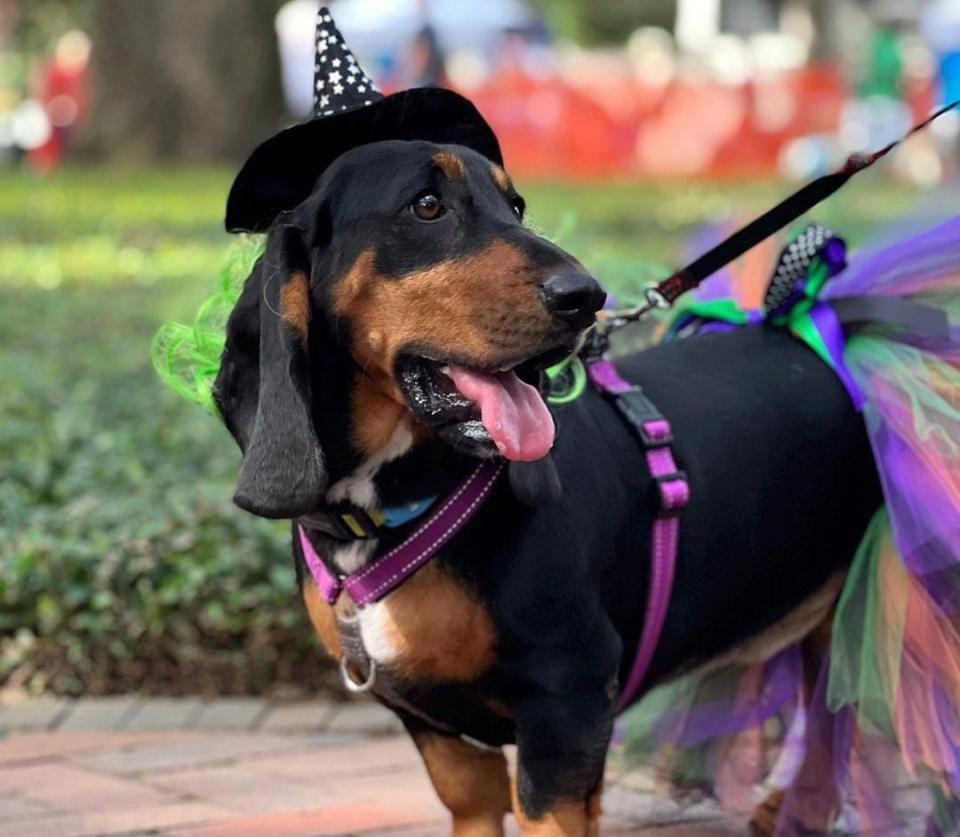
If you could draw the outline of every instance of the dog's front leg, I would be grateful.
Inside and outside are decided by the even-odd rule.
[[[452,834],[456,837],[502,837],[504,815],[510,811],[510,790],[506,760],[502,752],[482,749],[467,743],[458,738],[432,732],[410,730],[420,752],[437,795],[452,815]]]
[[[613,703],[606,689],[599,688],[565,696],[547,696],[522,703],[516,714],[518,754],[513,793],[514,812],[524,837],[592,837],[598,833],[600,798],[606,755],[612,731],[614,712]]]

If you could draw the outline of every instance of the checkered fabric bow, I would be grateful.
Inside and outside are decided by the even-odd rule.
[[[810,224],[781,251],[777,264],[766,293],[763,306],[768,316],[776,316],[785,315],[795,303],[802,298],[809,268],[828,242],[835,237],[831,230],[821,225]]]

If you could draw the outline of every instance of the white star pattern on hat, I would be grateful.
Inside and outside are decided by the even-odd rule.
[[[326,9],[321,9],[318,18],[318,28],[316,34],[314,112],[316,116],[327,116],[369,105],[379,96],[379,91],[360,66],[356,58],[351,52]],[[372,98],[360,98],[365,94]]]

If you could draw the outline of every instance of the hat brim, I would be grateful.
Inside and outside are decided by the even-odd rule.
[[[305,122],[283,130],[258,146],[243,165],[231,188],[227,203],[225,226],[229,232],[262,232],[268,229],[280,213],[296,206],[308,197],[320,175],[341,154],[358,146],[384,140],[421,140],[469,147],[496,163],[503,164],[500,147],[493,130],[470,101],[455,92],[439,88],[417,88],[396,93],[378,100],[370,105]]]

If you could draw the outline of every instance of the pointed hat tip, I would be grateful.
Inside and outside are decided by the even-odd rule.
[[[318,11],[315,46],[314,102],[313,111],[314,117],[322,117],[367,106],[384,97],[371,78],[365,73],[337,27],[327,8],[322,5]]]

